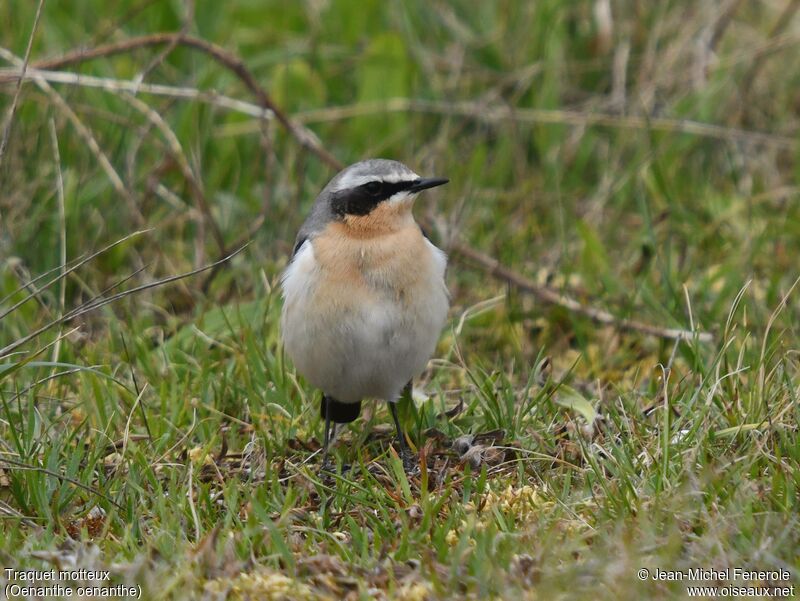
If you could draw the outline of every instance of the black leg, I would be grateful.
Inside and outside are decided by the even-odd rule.
[[[395,425],[400,448],[402,453],[404,454],[408,451],[404,434],[401,427],[399,420],[396,403],[390,402],[389,405],[391,414],[393,418]]]
[[[323,458],[320,470],[323,471],[331,471],[331,467],[329,463],[329,449],[331,433],[330,397],[326,395],[322,398],[325,405],[325,420],[324,433],[323,454]],[[333,426],[335,429],[335,422]]]
[[[407,473],[414,471],[415,467],[415,463],[406,442],[404,434],[399,421],[396,403],[390,402],[389,405],[391,414],[395,423],[400,449],[400,454],[404,468]]]

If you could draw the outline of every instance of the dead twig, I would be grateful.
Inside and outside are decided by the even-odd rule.
[[[22,523],[31,528],[38,528],[39,525],[35,522],[33,518],[26,516],[4,501],[0,500],[0,518],[5,518],[18,519]],[[41,520],[46,518],[37,518]]]
[[[18,348],[42,333],[56,326],[69,321],[128,296],[142,291],[164,285],[202,273],[230,260],[244,250],[248,245],[244,245],[221,259],[205,266],[184,273],[163,278],[110,296],[94,299],[77,307],[61,317],[52,321],[1,349],[0,350],[0,359],[9,355]]]
[[[100,89],[112,93],[127,92],[138,95],[152,95],[200,102],[260,119],[272,119],[274,116],[271,110],[262,107],[253,103],[230,97],[212,90],[201,90],[192,87],[157,84],[90,75],[72,72],[37,69],[29,66],[24,74],[18,68],[0,69],[0,84],[16,81],[21,76],[24,81],[40,78],[49,82],[88,88]]]
[[[335,169],[339,169],[344,165],[326,149],[322,145],[313,133],[303,126],[293,121],[278,107],[238,56],[214,44],[200,38],[173,32],[163,32],[133,38],[120,42],[98,46],[94,48],[77,50],[58,57],[34,62],[33,67],[39,69],[59,69],[65,66],[128,52],[140,48],[175,43],[203,52],[233,73],[255,97],[262,108],[269,109],[292,137],[326,164]]]
[[[435,101],[404,98],[394,98],[384,101],[374,102],[307,111],[294,116],[296,121],[306,123],[332,121],[381,112],[415,112],[464,117],[486,123],[511,122],[578,126],[582,127],[591,126],[686,134],[718,140],[757,143],[790,149],[796,146],[796,138],[767,132],[756,131],[691,120],[649,116],[619,115],[597,112],[586,112],[574,110],[562,110],[511,108],[501,105],[491,106],[481,103],[465,101],[460,102]]]
[[[42,275],[61,269],[61,273],[45,283],[39,288],[34,289],[25,297],[0,314],[0,321],[31,299],[36,297],[42,292],[71,273],[100,255],[129,240],[142,234],[152,231],[152,229],[146,229],[133,232],[89,255],[82,258],[71,264],[69,268],[65,269],[57,268],[50,271]],[[29,285],[39,280],[43,276],[39,276],[27,284]],[[13,294],[20,291],[25,288],[19,288]],[[9,295],[4,301],[12,296]]]
[[[461,117],[487,123],[510,121],[521,123],[529,123],[660,131],[693,135],[718,140],[758,143],[783,148],[794,148],[796,141],[793,137],[773,133],[726,126],[687,119],[565,110],[508,108],[503,106],[488,107],[484,102],[455,102],[423,100],[398,97],[380,101],[317,109],[294,114],[291,122],[297,140],[333,168],[338,169],[343,165],[320,145],[313,133],[306,129],[303,124],[328,122],[384,112],[416,112]],[[275,114],[271,108],[262,104],[254,104],[210,91],[202,91],[193,88],[144,83],[65,72],[30,68],[24,79],[41,79],[55,83],[97,88],[115,92],[125,91],[195,100],[260,119],[271,119]],[[0,72],[0,84],[18,78],[19,70]],[[773,46],[763,52],[765,56],[775,51]],[[256,130],[256,126],[247,125],[247,130]],[[312,140],[313,148],[308,146],[307,138]]]
[[[495,278],[502,280],[519,289],[530,293],[541,301],[561,307],[569,311],[583,316],[603,325],[608,325],[623,330],[634,331],[670,340],[697,340],[703,342],[712,342],[712,334],[705,332],[696,332],[680,329],[660,327],[628,319],[619,318],[601,309],[586,305],[570,297],[538,284],[526,277],[511,270],[492,257],[474,249],[467,245],[455,240],[449,247],[451,252],[478,266]]]

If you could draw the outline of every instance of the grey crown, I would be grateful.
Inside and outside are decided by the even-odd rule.
[[[377,158],[358,162],[347,167],[338,173],[323,189],[317,197],[309,215],[299,230],[295,243],[293,254],[295,254],[305,241],[324,229],[329,223],[337,218],[331,206],[331,199],[339,184],[347,176],[359,177],[364,176],[372,176],[378,181],[390,176],[407,175],[410,180],[418,177],[410,168],[399,161]]]

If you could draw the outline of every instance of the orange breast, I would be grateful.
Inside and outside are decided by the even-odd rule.
[[[318,290],[319,298],[325,297],[325,301],[346,304],[377,294],[404,302],[413,294],[414,288],[427,280],[432,266],[430,252],[418,226],[411,218],[400,226],[389,229],[375,228],[376,221],[356,227],[346,222],[333,222],[313,239],[314,252],[321,276]]]

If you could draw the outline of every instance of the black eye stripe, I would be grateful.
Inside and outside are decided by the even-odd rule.
[[[380,200],[385,200],[397,193],[408,189],[413,185],[414,181],[385,182],[384,181],[377,180],[363,184],[360,188],[364,189],[366,192]]]
[[[332,195],[331,206],[335,214],[340,216],[349,215],[367,215],[381,202],[390,198],[397,193],[411,189],[415,181],[386,182],[379,180],[374,180],[352,188],[338,191]]]

